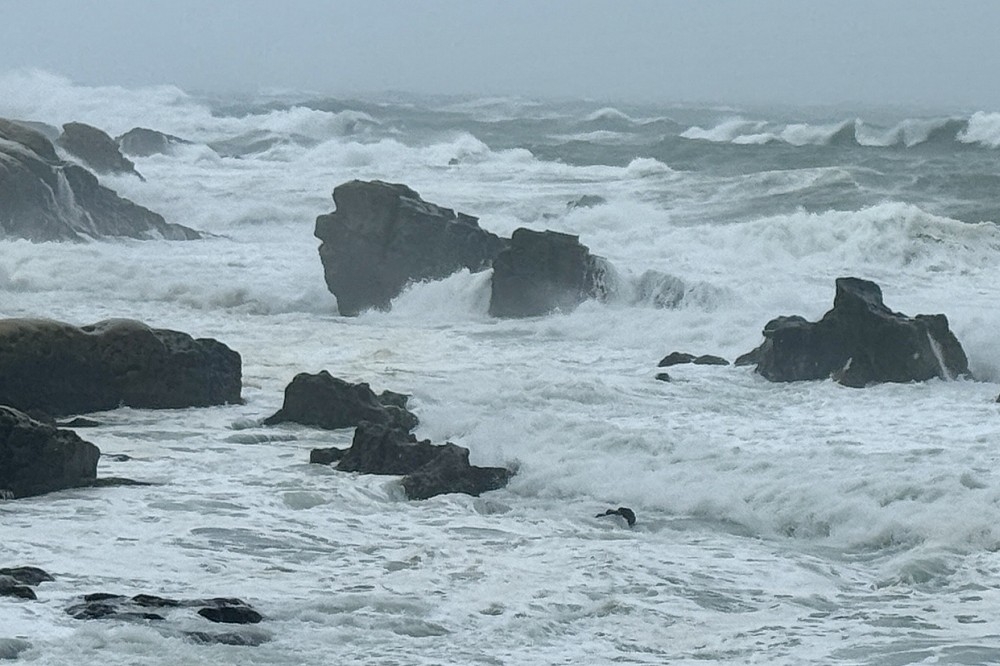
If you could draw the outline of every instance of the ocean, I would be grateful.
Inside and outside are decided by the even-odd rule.
[[[101,182],[168,219],[213,234],[192,242],[105,240],[80,244],[0,240],[0,313],[5,317],[46,317],[82,325],[117,316],[220,340],[242,354],[245,404],[186,410],[120,409],[91,416],[102,425],[79,433],[104,452],[97,474],[152,482],[151,486],[72,490],[0,504],[0,566],[36,565],[55,575],[34,603],[0,598],[0,637],[30,641],[19,661],[40,665],[231,664],[979,664],[1000,662],[1000,404],[1000,292],[996,285],[1000,240],[1000,114],[978,109],[945,114],[917,109],[788,108],[420,97],[397,94],[346,99],[286,90],[246,97],[189,93],[173,87],[87,87],[49,73],[0,74],[0,116],[51,123],[86,121],[115,136],[141,125],[190,140],[167,155],[133,158],[142,176],[101,176]],[[333,209],[332,189],[351,178],[406,183],[429,201],[479,217],[481,227],[505,236],[520,226],[571,233],[618,268],[621,288],[608,302],[586,302],[573,312],[512,321],[489,317],[489,271],[410,286],[386,311],[341,318],[324,282],[313,221]],[[837,276],[875,280],[893,311],[946,314],[977,379],[846,388],[831,381],[773,384],[744,367],[675,366],[669,383],[655,380],[658,360],[673,350],[733,358],[759,345],[766,321],[794,313],[815,321],[832,305]],[[321,371],[410,395],[419,437],[468,447],[473,464],[517,466],[509,487],[475,498],[459,494],[408,502],[394,477],[346,474],[308,463],[310,448],[349,445],[352,432],[258,424],[281,406],[284,388],[296,373]],[[87,592],[242,597],[265,615],[260,646],[200,645],[153,622],[80,621],[65,613],[67,605]],[[631,506],[638,518],[634,528],[596,513]],[[673,276],[650,290],[646,271]]]

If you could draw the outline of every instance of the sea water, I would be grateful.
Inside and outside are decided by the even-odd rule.
[[[151,482],[151,486],[72,490],[0,504],[0,566],[37,565],[55,574],[34,603],[0,598],[0,637],[30,641],[20,660],[38,664],[555,664],[559,663],[976,664],[1000,661],[1000,475],[996,470],[1000,440],[1000,293],[997,289],[1000,114],[889,109],[760,109],[512,99],[406,98],[335,99],[290,92],[239,99],[187,93],[175,88],[94,88],[35,71],[0,76],[0,116],[48,122],[86,121],[116,135],[141,125],[193,142],[135,162],[144,177],[102,176],[103,184],[175,221],[213,234],[197,242],[106,240],[73,245],[0,240],[0,313],[7,317],[47,317],[82,325],[117,316],[220,340],[242,354],[245,404],[191,410],[119,410],[93,415],[102,425],[80,433],[105,453],[97,473]],[[386,311],[344,319],[324,284],[314,218],[333,209],[332,187],[353,178],[404,182],[432,202],[479,217],[481,226],[504,236],[520,226],[569,232],[617,266],[621,288],[607,303],[587,302],[572,312],[513,321],[488,317],[490,273],[461,274],[408,288]],[[889,308],[906,313],[946,313],[977,379],[848,389],[829,381],[771,384],[744,367],[675,366],[669,383],[654,380],[659,359],[673,350],[734,358],[758,345],[765,322],[786,313],[816,319],[832,305],[835,278],[850,275],[879,282]],[[310,448],[349,445],[352,432],[258,424],[281,406],[283,389],[295,374],[322,371],[411,395],[420,437],[467,446],[474,464],[517,467],[509,487],[475,498],[458,494],[407,502],[396,478],[341,473],[308,462]],[[180,597],[239,596],[264,613],[260,647],[196,644],[159,624],[74,620],[64,610],[79,595],[98,591]],[[629,505],[639,518],[634,528],[595,514]],[[665,292],[641,288],[645,272],[655,271]]]

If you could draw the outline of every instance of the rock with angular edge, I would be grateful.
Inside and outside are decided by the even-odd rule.
[[[409,499],[426,499],[440,494],[463,493],[477,496],[484,492],[504,487],[514,473],[505,468],[470,466],[468,449],[450,443],[435,445],[428,440],[418,441],[415,436],[400,429],[365,422],[356,429],[351,448],[343,455],[337,466],[337,470],[373,474],[403,475],[402,485]]]
[[[881,289],[873,282],[851,277],[837,278],[834,306],[819,322],[809,322],[801,317],[777,317],[764,326],[764,343],[736,361],[756,363],[756,371],[769,380],[779,382],[833,378],[846,386],[861,387],[876,383],[922,381],[937,377],[948,379],[970,375],[967,358],[960,344],[949,328],[945,315],[918,315],[911,317],[892,311],[884,305]]]
[[[238,353],[214,339],[195,339],[185,333],[163,329],[153,329],[140,322],[131,320],[109,320],[82,327],[49,320],[31,319],[0,319],[0,404],[7,404],[22,410],[40,410],[52,415],[59,415],[112,409],[122,406],[141,408],[186,408],[241,402],[241,359]]]
[[[369,309],[388,309],[391,302],[409,283],[444,278],[464,268],[474,272],[487,269],[505,243],[501,238],[480,228],[476,218],[424,201],[416,192],[405,185],[354,180],[337,186],[332,194],[337,208],[333,213],[319,216],[316,221],[315,235],[322,241],[319,251],[328,288],[336,296],[340,313],[351,317]]]
[[[84,123],[72,122],[63,125],[63,132],[57,140],[58,144],[70,153],[81,160],[89,167],[98,173],[131,174],[141,177],[135,169],[135,164],[123,156],[117,142],[102,130]]]
[[[0,405],[0,491],[6,497],[14,499],[38,495],[63,489],[87,486],[94,483],[100,452],[96,446],[83,440],[73,432],[37,422],[18,410]],[[21,568],[0,570],[4,576],[29,585],[52,578]]]
[[[283,406],[279,411],[264,421],[264,425],[274,425],[288,421],[329,429],[355,427],[364,421],[400,427],[407,431],[412,430],[418,423],[417,417],[406,409],[407,396],[387,391],[380,396],[375,394],[367,383],[354,384],[332,376],[324,370],[316,374],[299,373],[286,388]]]
[[[607,297],[614,277],[613,269],[605,259],[590,254],[588,248],[580,243],[577,236],[551,231],[539,232],[520,227],[512,235],[509,246],[498,254],[493,263],[492,289],[489,312],[494,317],[525,317],[543,315],[556,310],[570,311],[589,298],[603,299]]]
[[[33,241],[78,241],[109,236],[123,236],[142,240],[151,239],[187,240],[200,238],[200,234],[192,229],[165,221],[162,216],[119,196],[111,190],[101,185],[93,174],[83,167],[60,160],[51,142],[41,133],[21,123],[0,119],[0,237],[24,238]]]

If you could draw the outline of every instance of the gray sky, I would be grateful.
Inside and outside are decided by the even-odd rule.
[[[42,68],[84,84],[174,84],[189,90],[251,91],[276,88],[306,89],[333,94],[398,90],[417,92],[676,101],[917,104],[987,110],[1000,108],[1000,1],[986,0],[499,0],[101,0],[0,0],[0,70]]]

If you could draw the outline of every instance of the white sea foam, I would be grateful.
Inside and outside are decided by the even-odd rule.
[[[625,167],[568,164],[540,159],[524,148],[501,150],[464,131],[387,135],[367,118],[298,109],[219,119],[178,90],[89,88],[40,75],[6,77],[1,112],[59,121],[64,113],[113,130],[141,123],[202,140],[256,130],[315,138],[312,146],[290,142],[242,159],[221,157],[197,145],[138,160],[146,183],[125,176],[101,178],[117,190],[177,221],[222,235],[193,243],[115,241],[68,245],[0,240],[0,308],[5,316],[46,316],[81,324],[122,315],[224,341],[242,354],[246,404],[195,410],[117,410],[95,416],[104,425],[83,433],[107,454],[128,453],[129,460],[101,459],[100,474],[153,481],[153,487],[75,490],[0,505],[5,565],[38,564],[58,576],[39,587],[39,603],[0,602],[0,638],[21,637],[34,645],[20,658],[42,665],[97,661],[109,664],[212,663],[327,664],[332,654],[345,663],[688,663],[897,663],[903,657],[947,663],[989,663],[998,657],[990,622],[1000,597],[992,578],[1000,536],[1000,480],[994,470],[1000,350],[1000,305],[994,283],[1000,236],[995,224],[967,224],[900,200],[833,210],[757,212],[760,199],[857,182],[853,163],[735,175],[724,169],[675,170],[653,157],[638,157]],[[341,319],[325,286],[312,232],[315,216],[331,210],[330,190],[351,177],[407,182],[429,201],[479,216],[483,227],[506,235],[519,226],[566,231],[615,264],[628,288],[648,287],[644,296],[585,303],[573,312],[515,321],[488,317],[489,271],[411,285],[387,311]],[[746,367],[668,367],[671,382],[655,381],[657,360],[673,350],[733,358],[759,344],[763,325],[776,314],[818,317],[832,305],[834,279],[845,274],[877,280],[894,311],[946,313],[979,379],[849,389],[827,381],[771,385]],[[510,487],[479,498],[452,495],[408,503],[394,478],[347,474],[307,463],[310,448],[349,445],[351,433],[290,426],[262,428],[295,373],[320,371],[410,394],[420,437],[468,446],[475,464],[518,466]],[[196,645],[176,631],[200,627],[192,615],[172,625],[74,621],[63,610],[78,595],[98,591],[183,597],[242,596],[263,611],[268,642],[256,648]],[[742,120],[743,125],[702,131],[728,141],[788,128]],[[634,530],[595,514],[622,504],[640,518]],[[452,113],[523,112],[519,103],[500,101]],[[812,141],[846,126],[818,124],[798,130]],[[604,197],[601,206],[566,208],[584,193]],[[350,133],[351,117],[375,133]],[[903,124],[904,143],[924,132]],[[914,159],[906,175],[931,168]],[[856,123],[859,141],[875,136]]]

